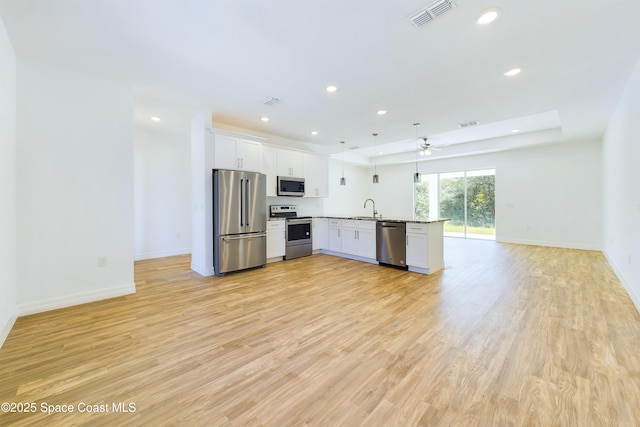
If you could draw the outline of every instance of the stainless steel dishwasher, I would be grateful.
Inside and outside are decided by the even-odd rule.
[[[402,267],[406,268],[406,222],[378,221],[376,225],[376,258],[379,263]]]

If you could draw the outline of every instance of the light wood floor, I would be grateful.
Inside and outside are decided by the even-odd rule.
[[[188,255],[136,262],[137,294],[19,318],[0,352],[0,402],[37,402],[36,414],[0,414],[0,425],[112,425],[335,426],[640,426],[640,317],[602,255],[594,252],[446,239],[446,270],[427,276],[321,255],[272,264],[265,268],[219,278],[203,278],[190,271]],[[135,412],[97,414],[76,412],[81,401],[87,404],[135,403]],[[39,411],[41,404],[74,404],[76,413],[47,415]]]

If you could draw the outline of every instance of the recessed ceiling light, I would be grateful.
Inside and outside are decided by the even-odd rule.
[[[267,117],[261,117],[261,121],[266,122],[270,121],[269,120],[269,118]]]
[[[337,87],[332,85],[330,86],[329,86],[325,89],[329,92],[332,93],[337,91]]]
[[[476,23],[479,25],[484,25],[488,24],[492,22],[500,15],[501,11],[501,9],[497,7],[493,7],[482,11],[481,16],[477,19]]]
[[[160,120],[160,118],[156,116],[154,116],[150,117],[151,120],[157,122],[161,121]]]
[[[311,131],[311,133],[310,131],[311,135],[316,135],[319,133],[316,131]]]
[[[385,115],[387,112],[387,110],[378,110],[377,113],[379,115]]]
[[[517,129],[512,129],[513,134],[514,133],[517,133],[521,130]]]
[[[518,68],[513,68],[504,72],[503,75],[509,77],[514,76],[520,73],[522,69]]]

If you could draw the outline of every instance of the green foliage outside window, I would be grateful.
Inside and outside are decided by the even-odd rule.
[[[421,182],[416,185],[416,194],[415,203],[416,219],[421,220],[429,220],[429,182]]]
[[[495,229],[495,175],[485,175],[483,176],[468,176],[466,181],[467,185],[467,227]],[[441,178],[440,183],[439,202],[441,218],[450,218],[449,227],[460,227],[465,225],[465,181],[463,177]],[[415,185],[416,195],[415,201],[416,219],[429,219],[429,181],[424,181]]]

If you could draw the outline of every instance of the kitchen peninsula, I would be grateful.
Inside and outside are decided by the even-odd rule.
[[[379,264],[376,252],[377,246],[376,226],[379,221],[400,223],[406,226],[405,242],[406,248],[406,267],[408,271],[424,274],[431,274],[444,268],[443,243],[443,231],[444,223],[448,219],[430,220],[408,220],[392,218],[357,217],[341,216],[313,216],[312,221],[312,239],[313,253],[319,253],[353,259],[374,264]],[[270,262],[282,260],[284,243],[280,243],[284,233],[278,234],[274,233],[267,236],[268,246],[268,252],[267,257]],[[271,228],[276,228],[284,230],[284,224],[279,228],[274,222],[279,219],[270,218]]]
[[[406,266],[409,271],[424,274],[430,274],[444,268],[443,243],[443,227],[446,219],[436,220],[408,220],[392,218],[348,217],[331,216],[314,218],[314,237],[322,241],[323,227],[323,219],[327,222],[328,245],[326,249],[319,247],[317,252],[354,259],[377,264],[376,249],[378,243],[376,239],[376,224],[380,221],[402,223],[406,225]]]

